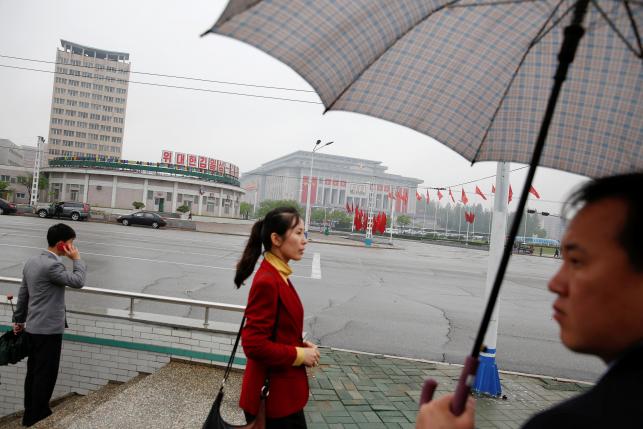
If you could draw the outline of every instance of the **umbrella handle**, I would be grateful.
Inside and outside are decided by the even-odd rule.
[[[438,384],[436,380],[432,379],[426,379],[424,383],[420,398],[420,406],[427,403],[431,401]]]
[[[459,417],[464,411],[467,400],[476,376],[479,361],[477,357],[467,356],[455,391],[455,395],[450,405],[450,409],[453,414]]]

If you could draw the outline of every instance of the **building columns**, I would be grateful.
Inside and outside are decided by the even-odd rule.
[[[83,195],[83,199],[82,201],[83,203],[87,203],[88,201],[88,197],[89,179],[89,173],[85,174],[85,183]]]
[[[146,179],[144,180],[143,189],[143,193],[141,202],[146,206],[147,206],[147,202],[148,184],[148,179]]]
[[[118,182],[118,178],[115,174],[113,177],[112,190],[111,202],[111,206],[110,206],[112,209],[115,208],[117,191]]]
[[[178,189],[178,182],[174,182],[173,192],[172,201],[172,207],[171,212],[175,213],[177,211]]]
[[[223,197],[223,189],[220,189],[219,196],[218,216],[219,217],[223,216],[222,215]]]

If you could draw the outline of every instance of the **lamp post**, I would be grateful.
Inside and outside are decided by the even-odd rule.
[[[317,140],[311,152],[311,158],[310,171],[308,179],[306,205],[305,228],[305,237],[308,238],[310,222],[310,206],[311,194],[312,174],[313,170],[314,156],[315,152],[326,146],[327,146],[333,143],[333,141],[321,144],[321,140]]]

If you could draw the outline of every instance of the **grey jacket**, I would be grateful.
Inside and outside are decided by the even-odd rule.
[[[31,257],[24,265],[22,283],[19,292],[16,310],[14,314],[13,321],[17,323],[25,323],[26,331],[33,334],[60,334],[64,332],[65,324],[65,286],[80,288],[84,286],[86,274],[86,264],[80,260],[73,261],[73,272],[68,272],[59,257],[46,250],[39,255]]]

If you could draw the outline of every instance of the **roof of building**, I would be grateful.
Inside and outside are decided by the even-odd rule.
[[[61,39],[60,41],[63,48],[67,49],[68,45],[72,50],[72,54],[73,53],[81,55],[86,54],[90,56],[98,58],[118,61],[120,56],[125,61],[129,61],[129,53],[114,51],[110,51],[91,47],[82,45],[77,43]]]
[[[344,169],[346,174],[362,176],[370,176],[375,175],[383,179],[412,182],[418,184],[424,181],[420,179],[387,173],[388,167],[383,165],[381,161],[370,160],[316,152],[315,157],[315,167],[322,167],[322,162],[331,163],[338,169]],[[287,165],[294,160],[301,160],[308,164],[310,158],[310,151],[296,151],[291,153],[269,161],[255,169],[244,173],[242,178],[252,175],[268,172],[277,169],[287,167],[304,167],[304,166]],[[359,166],[360,170],[346,168],[351,166]],[[308,168],[309,164],[305,167]]]

